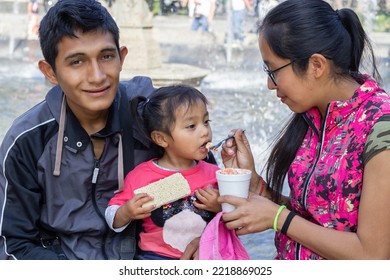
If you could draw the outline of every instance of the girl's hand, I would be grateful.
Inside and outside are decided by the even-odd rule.
[[[197,198],[200,202],[195,201],[194,204],[197,208],[204,210],[207,210],[216,213],[220,212],[222,210],[220,205],[217,200],[219,196],[219,191],[211,186],[211,185],[208,186],[202,189],[196,190],[195,194]]]
[[[113,227],[118,228],[123,226],[127,224],[133,220],[145,219],[151,215],[151,211],[156,207],[152,205],[146,207],[142,207],[142,205],[154,199],[148,195],[144,193],[140,193],[142,194],[137,194],[132,198],[128,200],[121,206],[120,206],[115,215],[114,220]]]
[[[123,206],[126,208],[126,212],[128,216],[131,220],[136,220],[143,219],[150,216],[152,209],[153,211],[155,207],[156,206],[152,205],[146,207],[142,207],[143,205],[144,204],[148,202],[153,200],[153,198],[148,195],[144,193],[140,193],[142,194],[136,194],[133,198],[128,200]]]

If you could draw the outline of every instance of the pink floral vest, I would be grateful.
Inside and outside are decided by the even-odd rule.
[[[325,227],[341,231],[356,232],[358,224],[358,213],[364,170],[363,154],[367,138],[373,126],[382,115],[390,114],[390,98],[378,84],[367,76],[363,76],[364,80],[359,81],[361,85],[350,100],[331,102],[328,107],[323,132],[321,132],[321,115],[316,107],[308,111],[304,116],[309,125],[305,138],[288,172],[288,181],[290,188],[290,195],[292,210],[305,219]],[[275,237],[277,252],[276,259],[323,259],[323,258],[285,235],[277,233]]]

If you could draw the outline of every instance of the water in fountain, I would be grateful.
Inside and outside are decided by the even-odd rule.
[[[363,23],[366,31],[370,34],[374,29],[374,24],[378,9],[378,0],[367,0],[365,1],[357,1],[356,9],[361,17]]]

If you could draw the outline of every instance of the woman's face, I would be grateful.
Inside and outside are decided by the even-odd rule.
[[[277,97],[295,113],[301,113],[306,111],[313,107],[315,103],[314,99],[316,95],[313,92],[314,89],[313,84],[310,80],[308,74],[300,75],[296,74],[293,70],[293,64],[290,59],[280,58],[272,51],[264,37],[260,35],[259,40],[259,46],[265,67],[269,73],[279,68],[284,67],[278,70],[273,73],[274,82],[269,76],[267,84],[270,90],[276,90]]]

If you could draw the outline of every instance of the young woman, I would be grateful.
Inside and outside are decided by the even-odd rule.
[[[201,235],[207,223],[214,217],[214,213],[221,211],[220,205],[217,201],[218,192],[215,188],[217,185],[215,172],[220,168],[216,165],[203,161],[208,155],[207,143],[211,142],[212,136],[206,97],[193,87],[181,85],[160,88],[148,99],[142,96],[135,98],[132,102],[134,117],[143,133],[146,142],[152,142],[161,149],[162,156],[143,163],[138,166],[126,176],[123,192],[118,193],[112,198],[106,211],[106,218],[109,225],[114,231],[121,231],[130,223],[142,220],[143,230],[140,234],[139,246],[140,250],[137,254],[137,259],[179,259],[190,242]],[[154,205],[142,207],[146,203],[154,199],[144,193],[134,194],[137,189],[176,173],[181,173],[188,182],[190,189],[190,195],[179,200],[162,206],[156,209]]]
[[[287,0],[283,2],[269,12],[259,27],[259,45],[268,78],[268,88],[276,91],[277,97],[295,113],[276,141],[266,166],[266,181],[253,171],[252,190],[255,194],[248,201],[237,198],[221,197],[219,201],[235,204],[238,209],[223,216],[228,228],[238,228],[237,234],[245,234],[273,228],[276,232],[275,240],[277,252],[276,259],[390,259],[390,220],[388,216],[388,201],[390,197],[390,98],[377,82],[379,77],[370,43],[355,12],[349,9],[334,10],[326,1]],[[225,165],[238,166],[254,170],[254,162],[246,136],[237,130],[235,140],[226,141],[222,155]],[[364,65],[373,67],[372,76],[360,74],[362,59],[366,50],[369,59]],[[281,194],[286,176],[290,191],[289,198]]]

